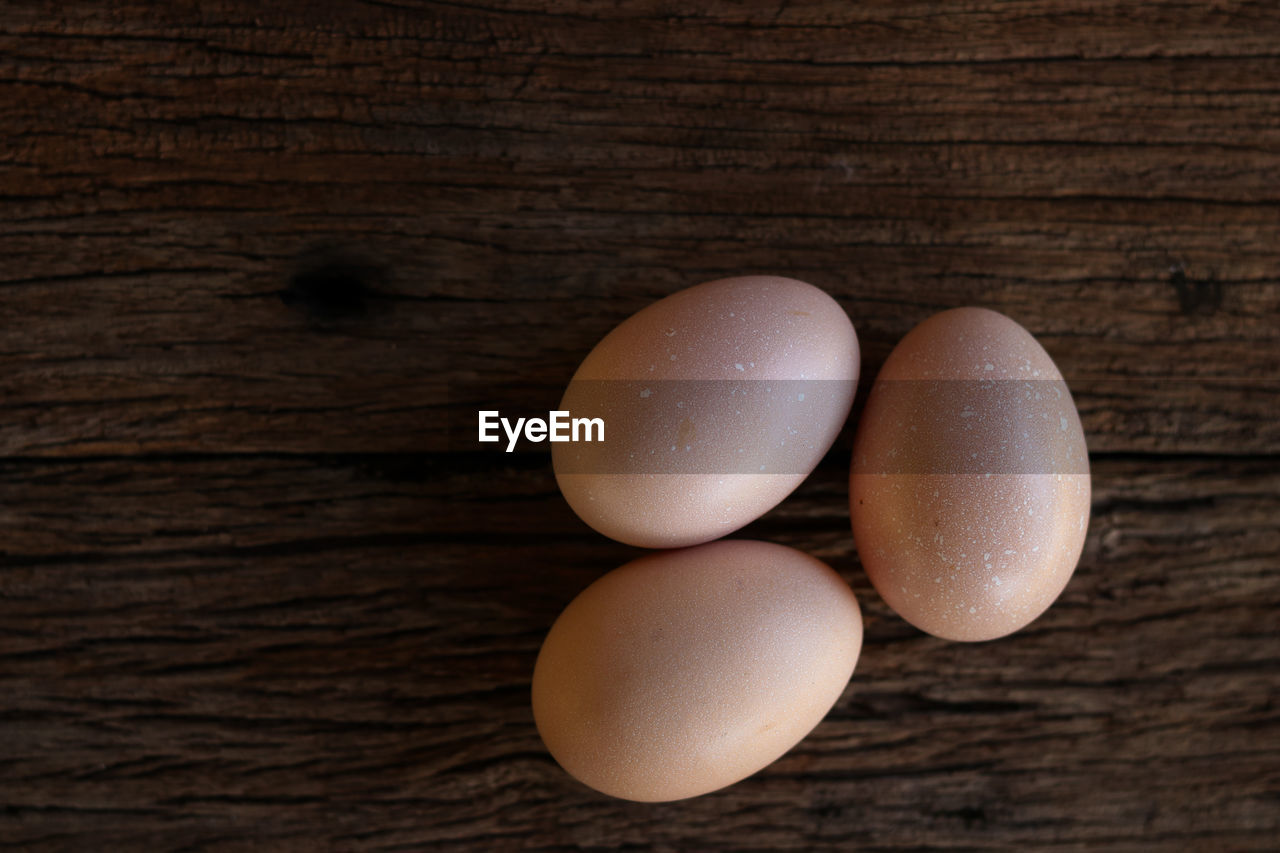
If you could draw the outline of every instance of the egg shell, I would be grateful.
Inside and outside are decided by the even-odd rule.
[[[851,409],[861,360],[856,334],[846,312],[822,290],[798,280],[769,276],[749,276],[707,282],[670,295],[636,313],[610,332],[585,358],[567,388],[560,407],[575,417],[600,416],[606,425],[604,443],[559,443],[551,448],[559,488],[574,511],[592,528],[618,541],[642,547],[673,548],[698,544],[732,533],[778,504],[805,479],[832,445]]]
[[[1087,448],[1077,410],[1059,371],[1041,345],[1013,319],[984,308],[959,308],[935,315],[914,328],[892,351],[872,387],[855,436],[850,485],[852,526],[859,556],[870,580],[890,607],[915,627],[951,640],[980,641],[1007,635],[1035,620],[1060,595],[1076,567],[1086,538],[1091,492]]]
[[[533,714],[544,743],[563,768],[587,786],[616,797],[640,801],[667,801],[700,795],[739,781],[781,757],[821,721],[847,685],[861,649],[862,625],[857,601],[847,584],[825,563],[791,548],[757,541],[732,540],[644,556],[603,576],[573,600],[551,628],[538,657],[532,683]]]

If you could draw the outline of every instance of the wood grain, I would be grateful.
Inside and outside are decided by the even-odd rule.
[[[1263,850],[1280,836],[1280,209],[1280,8],[1271,2],[1105,4],[1083,0],[804,2],[455,2],[94,4],[75,0],[4,6],[0,13],[0,570],[0,848],[27,850],[984,849]],[[747,272],[788,274],[823,286],[851,313],[864,350],[864,387],[901,334],[937,309],[979,303],[1013,315],[1045,344],[1073,388],[1092,452],[1096,499],[1084,559],[1061,600],[1026,631],[992,644],[952,645],[917,633],[884,607],[857,564],[846,509],[849,428],[812,479],[744,534],[792,545],[826,559],[854,585],[868,625],[854,681],[827,720],[794,751],[754,778],[703,799],[655,806],[611,801],[571,781],[540,746],[528,706],[529,675],[541,638],[562,607],[593,578],[639,553],[587,530],[558,495],[545,454],[484,452],[470,439],[481,403],[527,416],[552,408],[578,361],[611,326],[657,297],[702,280]]]
[[[833,458],[788,503],[745,533],[806,548],[845,573],[864,605],[868,640],[856,676],[832,715],[797,750],[751,781],[703,799],[657,807],[612,802],[570,781],[541,749],[528,708],[528,677],[545,628],[567,600],[601,571],[638,553],[580,530],[545,471],[457,473],[444,490],[466,528],[451,533],[427,514],[417,532],[397,532],[419,507],[439,500],[438,480],[405,480],[342,461],[211,460],[136,462],[122,500],[90,499],[84,512],[59,506],[45,482],[72,482],[91,496],[120,477],[120,463],[39,463],[8,470],[5,481],[26,492],[31,516],[48,520],[43,553],[10,560],[4,597],[7,803],[28,844],[58,826],[70,839],[102,836],[123,847],[207,837],[212,847],[366,843],[370,846],[665,843],[677,850],[739,838],[762,848],[1075,845],[1173,843],[1263,846],[1274,836],[1276,608],[1280,466],[1253,462],[1108,460],[1096,464],[1097,504],[1084,561],[1063,598],[1032,627],[999,644],[954,645],[918,634],[886,609],[857,568],[847,532],[843,459]],[[301,492],[326,503],[321,542],[296,529],[297,503],[280,495]],[[220,540],[180,527],[212,501],[228,508],[216,521]],[[343,536],[344,521],[358,518],[381,535]],[[499,501],[492,479],[512,489]]]
[[[731,8],[692,19],[634,3],[610,15],[428,5],[261,16],[217,2],[165,20],[136,9],[44,15],[9,11],[0,50],[11,142],[4,165],[5,209],[5,403],[15,414],[0,429],[0,446],[18,455],[265,451],[376,452],[448,449],[439,399],[517,377],[523,390],[509,405],[544,410],[599,334],[655,296],[709,278],[752,270],[786,272],[828,288],[856,318],[873,364],[904,331],[938,308],[978,302],[1005,310],[1039,335],[1079,391],[1097,449],[1210,452],[1226,444],[1260,453],[1274,447],[1280,255],[1280,121],[1275,110],[1280,15],[1270,3],[1238,4],[1229,13],[1161,3],[1110,17],[1073,4],[1001,3],[953,14],[891,5],[864,21],[842,4],[780,10],[796,22],[765,26]],[[338,244],[380,273],[353,281],[370,291],[364,319],[323,330],[279,297],[309,252]],[[1197,382],[1224,380],[1207,394]]]

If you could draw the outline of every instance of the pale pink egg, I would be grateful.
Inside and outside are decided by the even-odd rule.
[[[608,334],[587,356],[571,380],[560,407],[575,417],[600,417],[606,441],[553,444],[553,462],[558,484],[571,507],[589,526],[614,539],[641,547],[672,548],[707,542],[735,531],[775,506],[804,480],[831,446],[849,414],[860,365],[857,337],[845,311],[822,290],[797,280],[765,275],[711,281],[673,294],[636,313]]]
[[[1039,616],[1062,592],[1078,563],[1087,531],[1091,494],[1088,454],[1082,427],[1071,394],[1049,355],[1027,331],[1005,315],[981,308],[960,308],[937,314],[912,329],[889,355],[872,388],[856,434],[850,484],[852,525],[860,560],[880,595],[903,618],[930,634],[953,640],[986,640],[1014,632]]]
[[[859,607],[849,586],[823,562],[793,549],[757,541],[720,541],[692,548],[647,555],[603,576],[573,600],[553,625],[538,656],[532,683],[533,714],[546,747],[566,771],[587,785],[612,796],[641,801],[674,800],[707,793],[745,778],[782,756],[820,722],[845,689],[857,661],[863,636]]]

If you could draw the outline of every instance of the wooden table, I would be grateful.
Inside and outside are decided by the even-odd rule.
[[[0,847],[24,850],[668,850],[1275,849],[1280,833],[1280,11],[1274,1],[1112,3],[1079,0],[808,2],[455,2],[94,4],[12,3],[0,10],[0,408]],[[703,280],[751,271],[790,275],[824,287],[849,311],[864,346],[864,390],[895,341],[928,314],[973,303],[1003,310],[1037,335],[1073,386],[1092,452],[1095,504],[1083,561],[1060,601],[1026,631],[993,643],[962,646],[923,636],[886,609],[860,570],[847,521],[848,430],[812,478],[744,535],[790,544],[831,562],[860,596],[868,633],[857,673],[829,718],[785,758],[742,784],[693,801],[646,806],[601,797],[564,775],[542,747],[529,712],[529,678],[541,639],[561,608],[592,579],[639,553],[586,529],[557,493],[546,453],[493,453],[474,442],[474,413],[486,400],[520,416],[547,411],[581,358],[608,329],[655,298]]]

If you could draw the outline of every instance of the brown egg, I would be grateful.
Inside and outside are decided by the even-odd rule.
[[[753,276],[712,281],[675,293],[643,309],[613,330],[588,354],[571,381],[560,407],[574,418],[598,417],[604,422],[604,442],[561,442],[551,447],[557,481],[568,503],[587,524],[611,538],[640,547],[671,548],[702,543],[731,533],[768,511],[799,485],[831,447],[851,408],[859,370],[858,338],[846,313],[831,297],[811,285],[785,277]]]
[[[824,717],[846,687],[860,652],[862,629],[859,608],[850,587],[823,562],[785,546],[753,541],[720,541],[693,548],[647,555],[605,575],[574,599],[553,625],[537,658],[532,687],[533,716],[547,748],[564,769],[590,787],[616,797],[641,801],[665,801],[700,795],[734,783],[770,764],[801,740]]]
[[[890,354],[872,388],[856,434],[851,479],[851,515],[857,549],[868,576],[886,602],[907,621],[929,633],[952,640],[984,641],[1014,632],[1038,617],[1059,596],[1074,570],[1083,547],[1090,508],[1090,475],[1084,434],[1070,392],[1050,357],[1028,332],[1007,316],[981,308],[960,308],[935,315],[914,328]]]

